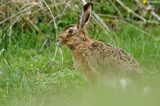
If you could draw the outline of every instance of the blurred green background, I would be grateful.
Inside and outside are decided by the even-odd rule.
[[[99,22],[93,15],[87,27],[89,33],[89,37],[122,48],[131,54],[141,65],[144,69],[145,79],[145,85],[141,85],[137,84],[132,85],[125,91],[117,84],[113,84],[114,82],[105,80],[103,84],[90,85],[88,81],[74,69],[70,52],[67,47],[61,47],[63,56],[59,50],[56,55],[55,39],[59,32],[63,31],[66,25],[77,23],[77,17],[82,8],[84,0],[0,0],[0,105],[15,106],[51,106],[55,105],[62,106],[82,106],[113,105],[144,106],[160,106],[159,97],[160,99],[160,62],[160,21],[150,13],[153,11],[160,16],[160,1],[158,0],[93,0],[94,10],[94,15],[96,14],[108,28],[108,30],[104,30],[103,26]],[[152,9],[147,10],[150,5]]]

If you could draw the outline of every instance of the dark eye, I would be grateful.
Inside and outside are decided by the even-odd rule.
[[[68,32],[70,34],[74,33],[73,32],[73,29],[69,29]]]

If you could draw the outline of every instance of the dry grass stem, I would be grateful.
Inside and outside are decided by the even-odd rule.
[[[43,0],[44,4],[45,4],[49,11],[51,16],[54,23],[55,31],[57,36],[58,30],[58,28],[56,23],[55,18],[50,7],[49,6],[46,2],[47,1]]]
[[[141,16],[140,15],[136,13],[128,7],[124,5],[124,3],[120,0],[116,0],[117,2],[118,3],[125,9],[129,12],[133,14],[137,17],[144,21],[146,24],[146,19]]]

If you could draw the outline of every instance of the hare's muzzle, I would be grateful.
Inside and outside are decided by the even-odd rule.
[[[59,36],[56,40],[56,46],[61,46],[63,43],[63,37]]]

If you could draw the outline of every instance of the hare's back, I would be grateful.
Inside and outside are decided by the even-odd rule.
[[[133,70],[139,72],[137,73],[141,73],[139,64],[138,63],[135,59],[134,59],[127,53],[123,50],[118,48],[116,48],[109,44],[105,44],[97,41],[94,41],[89,47],[89,49],[92,54],[89,59],[90,63],[93,66],[91,67],[96,67],[100,69],[104,68],[102,69],[105,70],[103,69],[108,69],[125,70]]]

